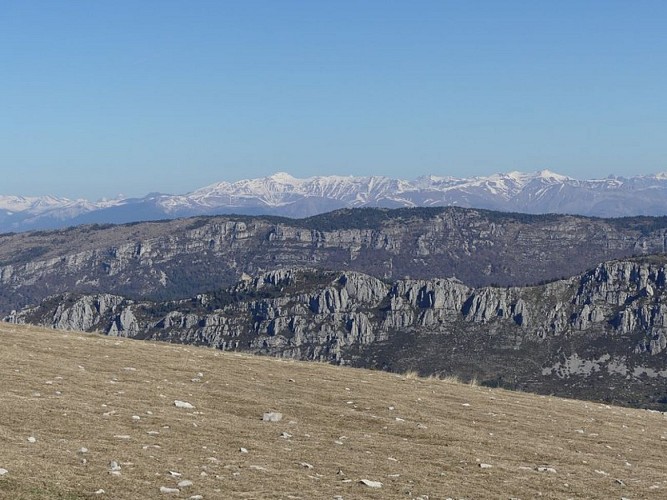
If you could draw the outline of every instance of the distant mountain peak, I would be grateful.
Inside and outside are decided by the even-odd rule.
[[[267,178],[276,182],[283,183],[293,183],[301,179],[297,179],[287,172],[280,171],[273,174]]]
[[[415,207],[454,206],[529,213],[564,213],[608,217],[667,214],[667,172],[628,178],[611,176],[605,179],[579,180],[545,169],[534,172],[515,171],[463,178],[448,176],[426,175],[413,180],[398,179],[379,175],[363,176],[339,175],[298,178],[282,170],[265,177],[228,182],[224,181],[206,186],[186,194],[174,195],[152,193],[142,198],[103,200],[93,202],[48,196],[40,197],[0,196],[0,232],[53,228],[84,223],[112,223],[227,213],[305,217],[341,208],[370,207]]]
[[[538,177],[542,179],[555,181],[559,182],[563,182],[576,180],[570,177],[556,173],[548,169],[543,169],[535,173],[537,178]]]

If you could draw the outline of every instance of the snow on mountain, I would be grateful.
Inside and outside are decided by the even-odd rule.
[[[212,184],[186,194],[172,195],[153,193],[143,198],[103,200],[96,202],[53,197],[0,196],[0,231],[11,231],[60,227],[83,223],[116,223],[199,215],[229,214],[276,215],[292,217],[304,217],[340,208],[361,207],[385,207],[456,206],[531,213],[566,213],[610,217],[638,215],[667,215],[667,172],[627,178],[610,176],[604,179],[579,180],[547,170],[527,173],[517,171],[465,178],[428,175],[410,181],[380,176],[317,176],[306,178],[296,178],[285,172],[279,172],[267,177]]]
[[[71,221],[83,215],[95,212],[124,203],[122,199],[110,200],[101,200],[97,202],[91,202],[85,199],[72,200],[67,198],[60,198],[52,196],[33,197],[11,196],[0,196],[0,231],[4,232],[13,231],[21,231],[31,229],[44,229],[61,227],[70,225]]]
[[[34,197],[12,196],[0,196],[0,209],[14,212],[31,211],[35,213],[64,205],[71,201],[65,198],[57,198],[52,196]]]

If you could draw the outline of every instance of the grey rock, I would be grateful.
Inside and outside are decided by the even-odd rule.
[[[274,412],[268,412],[263,414],[262,420],[266,422],[279,422],[281,421],[283,417],[282,413]]]
[[[91,330],[97,316],[113,316],[114,320],[107,333],[131,336],[142,327],[141,315],[132,308],[113,314],[113,301],[107,302],[106,297],[132,296],[177,298],[183,295],[172,281],[181,261],[191,263],[195,259],[202,264],[188,268],[193,295],[216,286],[230,286],[243,276],[292,267],[340,268],[341,260],[349,270],[372,275],[377,279],[411,276],[416,279],[455,276],[472,285],[532,283],[578,273],[606,259],[663,252],[665,248],[664,229],[659,222],[648,232],[646,223],[629,221],[622,227],[613,221],[566,216],[534,217],[451,208],[371,212],[379,222],[360,228],[358,212],[348,211],[322,217],[319,229],[316,221],[275,221],[264,218],[217,217],[108,227],[83,226],[64,231],[43,233],[4,235],[0,247],[0,279],[6,299],[0,306],[0,313],[12,320],[19,320],[10,312],[27,306],[25,296],[40,300],[51,294],[69,292],[75,300],[82,293],[95,292],[102,299],[62,310],[61,324],[77,325],[78,329]],[[351,273],[346,281],[337,283],[352,300],[373,302],[382,291],[382,283],[358,292]],[[329,302],[322,296],[316,306],[331,312],[329,306],[342,307],[344,300],[343,293],[330,291]],[[639,278],[640,292],[647,297],[655,288],[649,279]]]
[[[446,374],[482,365],[486,381],[575,397],[602,398],[619,382],[640,399],[656,400],[643,381],[667,378],[664,357],[667,352],[667,257],[659,256],[605,262],[578,276],[533,287],[470,287],[454,279],[399,279],[390,284],[357,272],[326,272],[315,269],[285,269],[265,272],[236,284],[222,293],[236,299],[220,303],[220,295],[202,294],[188,302],[188,312],[179,311],[179,303],[132,302],[112,297],[51,298],[41,306],[14,313],[15,322],[42,317],[41,324],[54,324],[65,318],[75,318],[70,327],[92,322],[95,330],[110,332],[127,307],[137,321],[139,338],[208,345],[224,350],[241,350],[285,358],[314,360],[374,368],[388,366],[398,370],[419,369],[422,374]],[[68,310],[87,311],[95,302],[101,304],[91,318]],[[563,384],[563,380],[574,377],[587,377],[587,384]],[[396,356],[398,352],[409,352],[410,356]]]
[[[546,466],[540,466],[535,469],[539,472],[556,473],[557,473],[557,470],[555,468]]]
[[[361,483],[366,486],[370,488],[379,489],[383,487],[383,483],[382,482],[365,479],[361,479],[360,482]]]

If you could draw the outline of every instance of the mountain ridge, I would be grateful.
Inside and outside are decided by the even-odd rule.
[[[663,381],[667,378],[667,256],[661,255],[604,262],[580,275],[533,287],[470,287],[455,279],[418,279],[380,280],[364,273],[300,268],[270,271],[254,277],[245,275],[234,286],[182,300],[154,302],[107,294],[81,295],[69,293],[48,298],[39,305],[7,316],[6,321],[73,330],[102,332],[110,336],[204,345],[227,351],[240,351],[291,359],[335,362],[339,364],[401,372],[416,370],[421,374],[475,379],[486,385],[667,410],[667,395]]]
[[[121,223],[191,216],[231,214],[306,217],[341,208],[382,207],[386,208],[452,206],[538,214],[557,213],[607,217],[667,214],[667,173],[628,177],[610,177],[603,179],[579,180],[544,169],[534,173],[512,172],[465,178],[425,175],[411,181],[383,176],[317,176],[298,179],[283,171],[266,177],[214,183],[184,194],[151,193],[141,198],[120,198],[93,202],[83,199],[72,200],[53,196],[36,197],[0,196],[0,232],[58,228],[85,223]]]
[[[641,217],[622,219],[602,219],[562,215],[531,215],[449,207],[430,208],[379,209],[375,208],[345,209],[304,219],[243,216],[198,217],[120,225],[84,225],[66,229],[0,235],[0,314],[37,302],[49,295],[65,291],[89,293],[103,292],[157,300],[182,298],[233,284],[245,273],[251,275],[284,268],[313,267],[325,270],[359,271],[381,279],[411,278],[422,279],[456,277],[471,286],[496,284],[506,286],[533,284],[578,273],[605,260],[647,254],[664,253],[667,246],[667,218]]]

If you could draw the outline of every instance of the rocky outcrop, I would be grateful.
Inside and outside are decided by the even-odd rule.
[[[297,359],[309,359],[389,369],[417,369],[427,373],[454,373],[460,376],[475,368],[473,375],[489,383],[598,398],[616,386],[641,387],[648,380],[667,378],[667,295],[666,284],[667,256],[607,262],[580,276],[533,287],[469,287],[455,279],[419,280],[398,280],[390,284],[358,272],[323,272],[312,268],[271,271],[254,277],[246,276],[234,286],[215,293],[198,295],[193,299],[159,303],[129,300],[110,295],[49,297],[41,306],[9,315],[7,321],[35,323],[60,328],[103,332],[112,335],[206,345],[225,350],[239,350]],[[577,378],[587,379],[586,384],[575,383]]]
[[[0,302],[0,314],[38,302],[50,295],[60,293],[111,294],[155,300],[178,299],[233,285],[244,275],[257,276],[266,272],[297,268],[356,271],[382,280],[456,278],[474,287],[492,285],[515,286],[555,279],[580,273],[602,261],[634,255],[664,252],[667,239],[667,220],[660,218],[641,218],[609,220],[559,215],[535,216],[455,208],[386,210],[380,209],[344,210],[302,220],[234,216],[185,219],[114,226],[83,226],[57,231],[0,235],[0,282],[3,292]],[[346,289],[349,296],[353,283]]]

